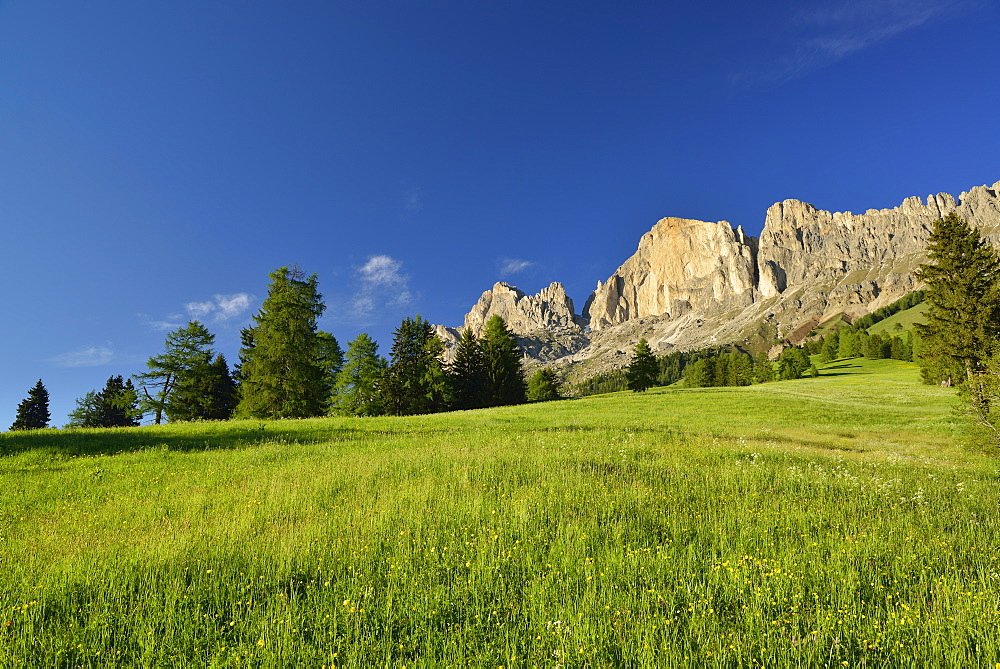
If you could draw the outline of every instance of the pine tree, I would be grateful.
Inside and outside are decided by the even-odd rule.
[[[49,404],[49,395],[40,378],[37,383],[29,390],[27,398],[19,403],[14,423],[10,426],[10,431],[21,430],[41,429],[46,428],[50,419]]]
[[[449,385],[441,358],[444,352],[444,344],[434,333],[430,324],[418,315],[413,319],[405,318],[395,333],[390,362],[382,389],[382,397],[386,411],[393,415],[407,415],[432,413],[446,409],[449,398]]]
[[[507,327],[503,318],[498,315],[493,315],[485,322],[481,336],[481,345],[487,378],[486,406],[498,406],[520,404],[526,402],[526,385],[522,367],[520,350],[516,337]]]
[[[926,283],[926,323],[915,325],[921,340],[921,373],[926,383],[961,383],[979,373],[1000,339],[1000,259],[994,249],[982,239],[978,231],[953,211],[944,218],[934,221],[927,249],[930,262],[920,266],[916,276]]]
[[[242,417],[263,418],[297,418],[321,415],[329,404],[328,368],[324,368],[322,338],[317,331],[317,320],[325,309],[315,273],[308,277],[298,268],[282,267],[271,273],[268,295],[257,314],[253,317],[254,325],[242,333],[244,347],[240,352],[241,363],[239,372],[240,392],[237,414]]]
[[[487,391],[489,383],[481,343],[471,328],[464,328],[454,358],[448,368],[448,373],[454,409],[474,409],[486,406],[488,401]]]
[[[775,377],[775,373],[773,364],[768,357],[767,352],[761,352],[756,356],[753,369],[753,379],[755,383],[764,383],[774,381]]]
[[[187,325],[167,334],[164,353],[150,358],[147,362],[148,371],[134,376],[139,383],[141,391],[141,403],[144,410],[154,414],[154,424],[160,424],[164,415],[188,415],[190,406],[197,400],[188,396],[181,407],[171,408],[171,403],[175,401],[175,390],[183,385],[189,391],[203,383],[197,376],[206,373],[213,354],[211,347],[214,343],[214,336],[199,321],[190,321]]]
[[[386,360],[378,354],[378,344],[364,332],[349,343],[344,365],[338,377],[334,393],[333,412],[361,416],[372,416],[384,414],[381,392],[387,366]]]
[[[555,370],[548,368],[543,368],[536,371],[529,380],[527,386],[527,399],[532,402],[554,400],[560,398],[560,389],[562,384]]]

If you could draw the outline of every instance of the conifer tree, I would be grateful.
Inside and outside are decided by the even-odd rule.
[[[338,376],[333,396],[333,412],[361,416],[375,416],[384,413],[381,390],[386,372],[387,364],[386,360],[378,354],[378,344],[364,332],[349,343],[342,369]]]
[[[46,427],[50,419],[49,404],[49,395],[40,378],[37,383],[29,390],[27,398],[19,403],[15,419],[10,428],[11,431],[20,430],[42,429]]]
[[[241,364],[239,374],[240,388],[237,414],[242,417],[265,418],[298,418],[322,415],[329,401],[328,372],[322,361],[323,344],[317,330],[317,319],[325,310],[316,275],[307,276],[298,268],[282,267],[271,273],[268,295],[254,319],[254,325],[243,333],[244,348],[240,351]]]
[[[926,383],[962,383],[981,371],[1000,339],[1000,260],[995,250],[960,216],[951,211],[945,218],[934,221],[927,249],[929,262],[920,266],[916,276],[926,283],[926,323],[915,325],[921,339],[921,373]]]
[[[70,421],[66,427],[130,427],[138,425],[143,413],[139,407],[138,396],[131,379],[126,380],[120,375],[109,377],[104,388],[100,392],[90,391],[82,398],[76,399],[77,407],[70,414]]]
[[[632,359],[626,370],[627,387],[634,392],[643,392],[654,385],[657,379],[659,369],[657,361],[650,348],[646,339],[640,338],[634,348]]]
[[[528,381],[527,388],[527,399],[532,402],[554,400],[560,398],[560,389],[562,384],[555,370],[548,368],[543,368],[537,370]]]
[[[481,336],[481,346],[486,370],[487,388],[487,406],[499,406],[526,403],[526,386],[521,361],[520,349],[515,336],[507,327],[503,318],[498,315],[493,315],[485,322]]]
[[[489,383],[481,343],[471,328],[464,328],[453,361],[448,367],[448,372],[454,409],[473,409],[486,406],[488,401],[488,387]]]
[[[320,366],[323,372],[322,379],[323,387],[322,393],[326,400],[323,412],[327,414],[335,402],[335,390],[338,377],[344,365],[345,359],[344,353],[335,337],[330,333],[320,330],[317,334],[319,343],[318,352]]]
[[[406,317],[395,332],[390,362],[382,389],[382,397],[386,411],[393,415],[425,414],[444,410],[447,406],[449,397],[449,385],[441,358],[444,352],[444,344],[434,333],[429,323],[418,315],[412,319]]]
[[[218,354],[212,362],[201,365],[179,379],[166,411],[170,421],[208,420],[225,420],[231,417],[236,405],[236,386],[223,355]]]
[[[167,334],[165,341],[165,350],[163,354],[149,358],[147,365],[149,371],[135,376],[141,391],[140,402],[144,410],[154,414],[154,424],[160,424],[164,415],[186,415],[193,400],[189,392],[203,382],[196,376],[206,373],[213,354],[211,347],[214,343],[214,337],[203,324],[196,320]],[[171,404],[175,399],[175,391],[181,386],[187,388],[188,395],[184,401],[184,407],[171,408]]]
[[[755,358],[753,370],[753,379],[755,383],[764,383],[773,381],[775,377],[774,367],[766,352],[760,352]]]

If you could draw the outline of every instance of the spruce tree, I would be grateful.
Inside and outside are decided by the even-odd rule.
[[[481,335],[481,346],[486,372],[487,385],[486,392],[487,406],[499,406],[526,403],[526,385],[521,364],[521,353],[516,337],[507,327],[503,318],[498,315],[493,315],[485,322]]]
[[[473,409],[486,406],[488,401],[488,381],[485,361],[480,341],[471,328],[464,328],[454,358],[448,368],[448,373],[454,409]]]
[[[148,371],[133,377],[138,381],[141,392],[141,403],[144,410],[154,414],[154,424],[160,424],[164,414],[178,416],[190,414],[190,407],[199,400],[190,396],[191,391],[205,382],[197,376],[207,373],[213,354],[211,347],[214,343],[214,336],[197,320],[167,334],[164,353],[150,358],[147,362]],[[175,392],[179,387],[184,387],[187,394],[181,406],[171,408],[171,404],[176,401]],[[174,418],[182,420],[191,418]]]
[[[242,333],[244,347],[240,352],[241,363],[239,372],[240,392],[237,414],[242,417],[263,418],[298,418],[322,415],[329,402],[328,369],[324,367],[322,337],[318,334],[317,319],[325,310],[316,275],[307,276],[298,268],[282,267],[271,273],[268,294],[259,311],[253,318],[254,325]]]
[[[219,354],[210,362],[193,369],[179,380],[166,410],[169,421],[214,420],[225,420],[231,417],[236,405],[236,386],[230,373],[224,356]]]
[[[384,411],[382,403],[381,390],[387,367],[387,361],[378,354],[378,344],[364,332],[349,343],[344,364],[338,376],[333,395],[333,412],[350,415],[365,416],[381,415]]]
[[[532,402],[554,400],[560,398],[560,389],[562,384],[555,370],[548,368],[543,368],[536,371],[529,380],[527,386],[527,399]]]
[[[46,428],[50,419],[49,404],[49,395],[40,378],[37,383],[29,390],[27,398],[19,403],[15,419],[10,428],[11,431],[20,430],[42,429]]]
[[[627,387],[634,392],[643,392],[655,384],[659,370],[657,361],[650,348],[646,339],[641,338],[634,347],[633,357],[626,370]]]
[[[915,325],[921,339],[921,373],[926,383],[961,383],[979,373],[997,345],[1000,334],[1000,259],[994,249],[962,218],[954,212],[934,222],[927,249],[929,262],[920,266],[916,276],[926,283],[926,323]]]
[[[120,375],[109,377],[104,388],[100,392],[90,391],[82,398],[76,399],[77,407],[70,414],[70,421],[66,427],[130,427],[138,425],[143,413],[139,406],[138,396],[130,378],[126,380]]]
[[[345,356],[337,340],[331,333],[321,331],[317,333],[319,363],[323,373],[322,378],[322,393],[326,399],[323,409],[324,414],[328,413],[335,402],[335,391],[338,377],[345,363]]]
[[[386,411],[393,415],[407,415],[432,413],[446,409],[449,397],[449,385],[441,358],[444,352],[444,344],[434,333],[430,324],[418,315],[412,319],[406,317],[395,332],[390,362],[382,389],[382,397]]]

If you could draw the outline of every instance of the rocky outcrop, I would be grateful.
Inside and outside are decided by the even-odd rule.
[[[501,316],[509,328],[518,338],[520,346],[527,356],[539,360],[548,361],[571,355],[589,344],[589,339],[584,330],[584,323],[580,316],[576,315],[573,303],[560,283],[554,282],[535,295],[529,295],[505,282],[498,282],[489,290],[485,291],[466,316],[462,328],[448,328],[436,325],[435,333],[445,342],[449,357],[460,338],[462,330],[470,329],[479,336],[488,319],[495,315]]]
[[[561,284],[555,281],[535,295],[527,295],[519,289],[504,282],[497,282],[491,289],[484,292],[476,304],[465,317],[463,328],[471,328],[478,335],[486,321],[495,314],[502,317],[511,331],[519,335],[525,335],[539,329],[566,328],[581,328],[582,324],[580,317],[575,314],[574,305]]]
[[[595,291],[587,302],[584,313],[592,330],[602,330],[634,319],[652,316],[679,317],[690,312],[704,312],[753,304],[756,279],[756,240],[724,221],[714,223],[678,218],[663,218],[640,239],[638,250],[605,282],[599,282]]]
[[[772,205],[767,212],[758,257],[760,277],[759,290],[763,298],[778,295],[795,286],[834,284],[877,284],[879,292],[897,293],[913,288],[912,273],[925,258],[924,250],[934,221],[954,210],[996,242],[1000,240],[1000,201],[997,197],[999,182],[990,188],[981,186],[961,195],[958,201],[946,193],[928,197],[926,205],[917,197],[906,198],[898,208],[867,211],[859,215],[848,212],[831,213],[797,200],[788,200]]]
[[[1000,248],[1000,186],[999,182],[962,193],[957,200],[948,194],[906,198],[899,207],[857,213],[824,211],[797,200],[786,200],[769,207],[759,240],[724,221],[716,223],[665,217],[640,239],[637,251],[606,281],[600,282],[586,304],[583,317],[575,315],[572,302],[557,282],[532,297],[505,283],[498,283],[483,295],[465,318],[465,325],[478,333],[489,316],[499,314],[519,337],[525,354],[538,360],[578,365],[589,375],[625,363],[636,340],[642,336],[658,351],[737,343],[751,350],[767,350],[776,339],[800,338],[829,318],[856,318],[888,304],[920,287],[914,272],[926,259],[925,250],[933,221],[955,210]],[[460,330],[438,327],[440,337],[456,343]]]

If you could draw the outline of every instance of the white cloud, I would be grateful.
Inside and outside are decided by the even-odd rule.
[[[185,305],[185,309],[191,317],[198,318],[203,318],[214,310],[215,304],[209,300],[205,302],[190,302]]]
[[[785,38],[790,50],[774,59],[771,63],[735,74],[732,78],[733,83],[747,85],[784,82],[796,79],[816,70],[833,64],[851,55],[947,14],[954,14],[976,0],[867,0],[861,1],[849,0],[818,7],[814,6],[801,9],[790,20]]]
[[[360,284],[358,290],[352,300],[353,311],[357,317],[367,317],[381,305],[396,307],[406,306],[412,302],[413,297],[408,285],[409,277],[401,273],[402,263],[388,255],[380,254],[369,257],[367,262],[357,269],[357,277]]]
[[[214,322],[222,322],[231,320],[245,313],[250,307],[253,296],[246,293],[227,295],[215,294],[212,300],[200,302],[190,302],[184,305],[190,318],[201,319],[211,317]]]
[[[48,359],[47,361],[62,367],[85,367],[100,366],[108,363],[114,358],[114,354],[112,350],[105,346],[98,347],[90,346],[77,351],[60,354]]]
[[[506,258],[502,260],[500,275],[505,276],[518,273],[534,265],[534,262],[521,259],[512,259]]]
[[[228,320],[236,317],[242,314],[250,308],[251,296],[245,293],[238,294],[225,296],[221,295],[216,295],[215,297],[218,308],[217,318],[223,320]]]

